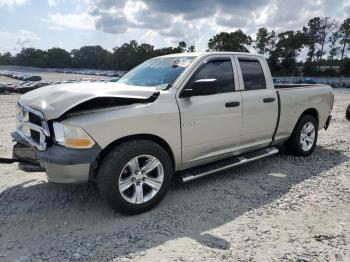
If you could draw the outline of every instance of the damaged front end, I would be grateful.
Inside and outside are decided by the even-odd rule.
[[[161,92],[154,92],[150,97],[146,98],[124,97],[96,97],[83,102],[76,106],[72,108],[62,115],[59,119],[63,119],[71,117],[77,115],[92,113],[115,108],[115,107],[119,107],[131,105],[136,104],[144,104],[153,103],[159,96]]]
[[[19,162],[19,169],[29,172],[40,171],[44,171],[44,168],[40,166],[40,162],[37,158],[36,154],[37,150],[45,150],[48,140],[50,136],[50,132],[48,124],[45,120],[44,115],[40,112],[24,106],[18,104],[16,110],[16,131],[11,134],[13,139],[17,142],[14,146],[13,151],[13,157],[12,155],[13,162]],[[3,158],[3,162],[7,162]]]
[[[40,165],[40,161],[37,159],[36,152],[37,150],[34,148],[20,143],[16,143],[13,148],[13,150],[12,163],[17,162],[18,162],[18,168],[22,170],[28,172],[42,172],[46,170]],[[10,163],[12,162],[7,162]]]
[[[88,147],[76,147],[61,143],[54,124],[76,115],[86,114],[102,110],[107,110],[119,107],[129,106],[135,104],[144,104],[153,103],[159,96],[160,92],[154,92],[151,96],[144,98],[122,96],[124,97],[112,96],[96,97],[88,99],[70,108],[57,118],[49,120],[45,119],[45,113],[23,105],[19,102],[17,110],[17,126],[16,131],[11,134],[13,139],[16,143],[13,149],[13,159],[0,159],[0,162],[7,163],[19,162],[19,169],[29,172],[42,171],[47,171],[49,181],[60,183],[87,182],[91,169],[91,165],[96,159],[102,149],[95,142]]]

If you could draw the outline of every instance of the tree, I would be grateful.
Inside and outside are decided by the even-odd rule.
[[[330,47],[328,59],[332,61],[333,61],[335,57],[339,54],[340,48],[338,45],[338,42],[340,38],[340,34],[338,32],[334,32],[330,38],[329,36]]]
[[[121,47],[115,47],[113,50],[113,56],[116,63],[116,68],[122,70],[129,70],[134,67],[148,59],[156,56],[161,55],[169,54],[169,52],[164,52],[157,50],[155,50],[153,45],[147,44],[144,43],[140,45],[134,39],[128,43],[124,43]],[[172,53],[179,53],[181,48],[177,47],[178,48],[171,48]]]
[[[187,52],[195,52],[195,47],[196,46],[192,45],[188,47]]]
[[[136,51],[138,59],[138,60],[143,62],[144,61],[152,57],[154,57],[153,52],[154,54],[154,46],[149,44],[143,43],[137,47]]]
[[[306,37],[306,45],[309,49],[308,54],[307,53],[309,62],[310,61],[313,61],[316,51],[316,47],[318,42],[319,42],[319,33],[321,26],[321,19],[318,17],[312,18],[314,19],[309,20],[307,27],[303,27],[303,32]]]
[[[305,34],[300,31],[295,32],[293,31],[287,31],[282,33],[278,34],[278,41],[276,45],[276,48],[272,51],[268,61],[270,65],[272,72],[282,75],[297,75],[300,73],[297,69],[296,57],[300,54],[301,49],[305,46]]]
[[[260,28],[257,33],[255,43],[255,49],[259,52],[257,53],[262,54],[264,55],[267,51],[268,46],[270,38],[270,35],[267,29],[265,28]]]
[[[52,48],[47,50],[47,66],[53,68],[58,68],[71,67],[71,58],[70,53],[63,49],[59,48]]]
[[[79,68],[99,69],[103,69],[108,67],[104,64],[106,63],[106,59],[109,55],[107,50],[104,49],[100,46],[84,46],[79,49],[75,49],[71,51],[71,53],[73,61],[73,66]]]
[[[178,53],[180,52],[178,46],[177,48],[169,47],[163,47],[165,48],[156,49],[154,52],[154,56],[158,56],[172,54]]]
[[[333,77],[339,76],[339,73],[333,68],[329,68],[325,70],[321,72],[320,71],[320,76]]]
[[[15,56],[14,58],[10,52],[7,52],[2,55],[1,53],[0,56],[0,65],[10,65],[15,64]]]
[[[303,32],[305,36],[305,44],[309,49],[308,54],[308,58],[307,60],[311,62],[314,61],[314,57],[316,57],[316,61],[319,63],[322,59],[325,53],[325,47],[330,41],[332,46],[331,58],[332,56],[332,59],[337,51],[336,46],[337,42],[336,35],[328,36],[333,32],[337,26],[336,22],[328,17],[320,18],[319,16],[309,20],[307,27],[303,27]],[[320,64],[318,64],[319,68],[320,71]]]
[[[252,41],[251,37],[246,35],[243,31],[239,30],[237,30],[237,31],[229,33],[225,32],[222,32],[214,36],[213,38],[209,39],[208,45],[209,49],[217,51],[229,51],[244,52],[248,52],[248,49],[245,47],[251,45]]]
[[[182,41],[181,40],[178,44],[178,47],[175,48],[174,51],[181,52],[195,52],[195,46],[192,45],[187,47],[187,46],[186,42]]]
[[[182,41],[178,43],[178,47],[181,52],[185,52],[187,45],[184,41]]]
[[[344,58],[343,63],[342,61],[341,74],[348,77],[350,76],[350,59],[348,58]]]
[[[269,55],[275,50],[278,39],[278,36],[274,30],[272,30],[269,36],[269,40],[268,41],[267,46],[266,48],[269,53]]]
[[[320,18],[320,26],[318,34],[318,43],[320,46],[320,47],[317,53],[317,61],[318,61],[323,58],[324,53],[324,48],[328,41],[328,37],[330,33],[334,31],[337,26],[337,24],[334,20],[329,18],[330,17]]]
[[[273,74],[286,75],[299,75],[298,68],[302,67],[305,75],[335,74],[332,70],[320,72],[314,69],[322,65],[333,66],[341,66],[341,74],[348,75],[350,61],[346,57],[350,47],[350,17],[344,20],[338,31],[335,31],[336,23],[330,18],[316,17],[308,21],[307,26],[303,27],[302,31],[288,31],[277,34],[274,30],[270,31],[266,28],[260,28],[257,32],[253,47],[260,53],[266,56]],[[45,50],[30,48],[25,48],[15,55],[10,53],[0,54],[0,64],[7,65],[17,65],[60,68],[67,67],[99,69],[129,70],[148,59],[153,57],[184,52],[195,52],[195,47],[181,40],[175,47],[164,47],[156,50],[153,45],[144,43],[140,44],[136,40],[131,41],[115,47],[112,52],[104,49],[100,46],[85,46],[68,52],[63,49],[56,47]],[[222,32],[213,36],[208,42],[209,50],[247,52],[252,43],[252,38],[240,30],[232,32]],[[309,47],[306,63],[296,61],[303,47]],[[323,59],[325,53],[329,52],[327,60]]]
[[[340,27],[338,32],[340,36],[340,44],[342,45],[341,50],[341,61],[343,61],[345,55],[346,49],[350,44],[350,18],[348,18],[344,20]]]
[[[17,54],[16,59],[17,63],[20,65],[38,67],[46,67],[47,65],[46,60],[47,62],[47,52],[39,49],[31,48],[23,48],[20,53]]]
[[[306,61],[303,66],[303,67],[302,71],[304,76],[317,76],[318,73],[317,68],[314,64],[314,63],[310,61]]]
[[[115,47],[113,50],[113,56],[116,64],[116,68],[120,69],[121,70],[129,70],[134,67],[139,59],[136,55],[141,48],[139,46],[137,41],[132,39],[129,43],[125,43],[121,46],[119,47]],[[142,49],[143,53],[146,53],[147,48],[145,47]]]

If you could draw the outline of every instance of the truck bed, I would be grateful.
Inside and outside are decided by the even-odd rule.
[[[294,128],[300,116],[308,109],[314,109],[318,116],[317,116],[319,123],[319,129],[323,128],[330,113],[331,107],[330,94],[332,93],[332,89],[329,85],[317,84],[278,84],[274,86],[279,95],[279,106],[280,114],[279,123],[276,134],[276,139],[286,138],[290,136],[291,132]]]

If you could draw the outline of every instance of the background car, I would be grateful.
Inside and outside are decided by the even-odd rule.
[[[21,80],[26,81],[40,81],[42,80],[41,76],[35,75],[26,75],[22,77]]]
[[[306,77],[305,79],[304,77],[303,83],[308,84],[316,84],[315,80],[311,79],[313,78]]]
[[[12,88],[2,84],[0,84],[0,94],[7,94],[12,92]]]
[[[45,86],[50,85],[50,83],[48,82],[30,82],[16,87],[16,92],[23,94],[36,89]]]

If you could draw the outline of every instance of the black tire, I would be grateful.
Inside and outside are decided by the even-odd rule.
[[[104,158],[100,166],[97,178],[97,184],[101,194],[107,199],[107,201],[112,208],[122,213],[129,214],[138,214],[150,210],[162,200],[170,187],[174,171],[171,159],[166,151],[161,146],[154,142],[146,140],[137,140],[133,141],[129,141],[118,145],[109,152]],[[164,173],[163,182],[158,192],[151,199],[146,202],[138,204],[135,203],[131,203],[125,199],[119,189],[119,179],[122,175],[122,172],[129,161],[141,155],[149,155],[157,158],[163,167]]]
[[[295,156],[300,156],[305,157],[310,155],[314,150],[317,142],[318,134],[318,124],[315,118],[309,114],[305,114],[300,118],[293,131],[291,136],[290,137],[285,143],[285,148],[287,152],[287,153],[291,154]],[[301,142],[300,141],[302,134],[302,130],[307,123],[312,123],[315,129],[315,135],[314,140],[312,145],[309,150],[304,150]]]
[[[350,105],[348,105],[346,112],[346,118],[349,122],[350,120]]]

